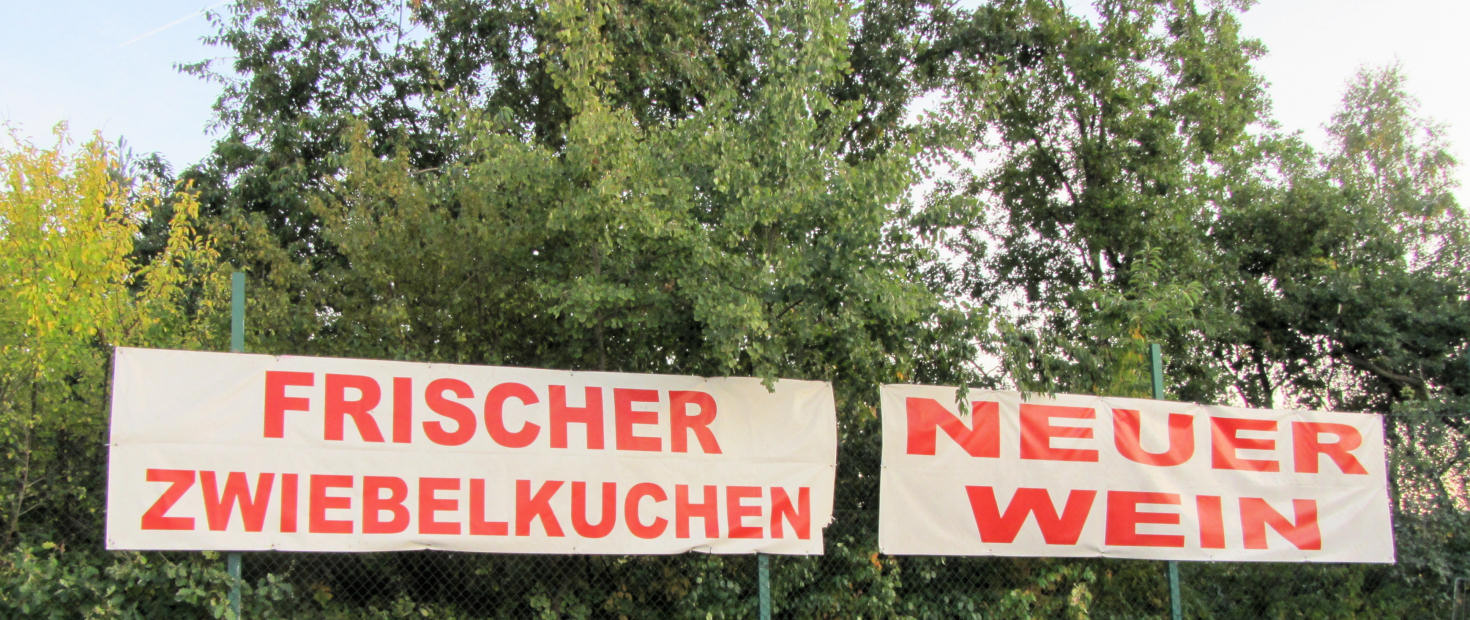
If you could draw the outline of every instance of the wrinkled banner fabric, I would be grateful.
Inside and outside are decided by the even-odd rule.
[[[961,405],[957,388],[889,384],[880,388],[883,442],[880,502],[880,549],[887,554],[1099,557],[1186,560],[1392,563],[1394,554],[1381,415],[1248,409],[1140,399],[1067,395],[1022,397],[1019,393],[971,390]]]
[[[118,348],[114,358],[108,483],[106,544],[109,549],[198,550],[384,551],[421,549],[521,553],[594,554],[750,553],[821,554],[823,527],[831,521],[836,451],[836,424],[831,386],[823,382],[777,380],[769,391],[759,379],[697,377]]]

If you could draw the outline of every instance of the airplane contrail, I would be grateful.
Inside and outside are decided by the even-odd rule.
[[[120,44],[120,48],[125,47],[142,40],[146,39],[205,13],[211,9],[230,2],[232,0],[221,0],[221,1],[168,23]]]

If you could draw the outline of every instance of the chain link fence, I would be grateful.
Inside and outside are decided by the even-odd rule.
[[[424,552],[354,554],[244,553],[243,581],[248,585],[244,617],[623,618],[748,618],[758,616],[757,559],[753,556],[551,556]],[[876,553],[876,513],[847,511],[828,528],[826,554],[816,557],[770,557],[772,616],[783,618],[913,617],[1078,618],[1170,618],[1171,605],[1166,562],[1097,559],[893,557]],[[1180,562],[1182,611],[1186,618],[1251,618],[1464,617],[1463,585],[1453,592],[1438,592],[1391,565],[1328,565]]]
[[[759,612],[758,557],[693,554],[670,556],[585,556],[487,554],[423,551],[386,553],[242,553],[242,608],[244,618],[754,618]],[[1170,618],[1167,562],[1133,560],[973,557],[902,557],[877,554],[877,511],[839,509],[825,532],[825,554],[811,557],[769,556],[770,600],[776,618],[914,617],[919,618]],[[0,558],[0,617],[229,617],[226,554],[189,552],[103,552],[96,521],[58,515],[53,536],[71,541],[63,545],[23,547]],[[1469,619],[1465,580],[1438,581],[1403,559],[1395,565],[1179,562],[1184,618],[1349,618],[1424,617]],[[92,557],[91,563],[74,561],[79,554]]]
[[[242,553],[242,608],[244,618],[754,618],[759,612],[759,559],[754,556],[581,556],[482,554],[425,551],[390,553],[308,553],[258,552]],[[1106,559],[897,557],[877,553],[877,452],[874,437],[859,432],[844,438],[834,521],[824,529],[825,553],[814,557],[769,557],[772,613],[777,618],[913,617],[918,618],[1169,618],[1171,607],[1166,562]],[[105,486],[105,445],[91,436],[51,437],[55,457],[38,469],[28,509],[17,515],[20,535],[0,549],[0,617],[99,618],[228,617],[231,582],[224,553],[104,552],[101,497]],[[1189,618],[1470,618],[1470,585],[1465,578],[1470,513],[1463,509],[1395,514],[1397,565],[1179,562],[1183,617]]]

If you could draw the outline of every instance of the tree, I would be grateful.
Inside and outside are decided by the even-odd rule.
[[[1467,570],[1454,549],[1465,549],[1466,493],[1462,482],[1470,471],[1470,448],[1465,439],[1467,395],[1470,391],[1470,310],[1465,213],[1452,194],[1454,163],[1436,125],[1417,115],[1399,68],[1363,69],[1348,85],[1341,108],[1327,128],[1333,145],[1320,160],[1299,144],[1284,150],[1259,184],[1273,189],[1243,194],[1217,230],[1221,248],[1242,273],[1233,289],[1245,321],[1235,359],[1245,397],[1258,406],[1283,401],[1293,406],[1386,413],[1400,557],[1408,572],[1445,584]]]
[[[1097,3],[1095,19],[1075,14],[1060,2],[998,1],[973,12],[971,28],[1006,34],[1011,46],[977,47],[984,52],[955,67],[956,90],[951,115],[969,124],[984,166],[971,181],[955,184],[988,205],[956,250],[968,257],[969,292],[979,303],[1005,307],[1000,351],[1015,382],[1022,388],[1139,395],[1147,392],[1144,342],[1163,342],[1168,351],[1170,384],[1183,398],[1211,400],[1221,392],[1221,373],[1206,343],[1233,320],[1209,294],[1215,265],[1205,236],[1225,193],[1221,167],[1251,149],[1247,128],[1261,120],[1265,102],[1249,62],[1261,51],[1258,44],[1240,38],[1234,7],[1224,2],[1203,10],[1191,2],[1112,0]]]
[[[397,150],[411,158],[417,169],[433,169],[453,159],[455,144],[444,139],[453,121],[432,101],[451,92],[475,109],[516,119],[515,134],[525,141],[560,148],[572,110],[551,76],[546,45],[553,35],[547,9],[541,2],[338,0],[237,2],[224,14],[210,14],[220,32],[207,40],[234,54],[233,71],[219,73],[206,61],[185,66],[187,71],[222,84],[217,125],[224,131],[208,159],[183,175],[196,183],[206,214],[230,212],[252,216],[297,257],[331,261],[335,250],[320,238],[320,226],[302,196],[330,180],[350,147],[349,128],[358,127],[378,156]],[[642,125],[686,118],[707,107],[712,87],[750,93],[760,77],[754,54],[764,27],[748,5],[701,1],[612,3],[600,23],[611,52],[604,87],[609,100],[627,108]],[[849,35],[852,65],[827,87],[837,100],[862,109],[843,130],[848,156],[883,150],[902,129],[902,115],[912,94],[913,40],[920,35],[924,1],[870,3],[849,18],[855,27]]]
[[[463,46],[496,63],[467,60],[477,85],[426,93],[414,117],[436,119],[435,158],[411,130],[382,132],[364,107],[304,108],[313,118],[341,121],[314,181],[288,180],[303,220],[232,205],[219,218],[239,239],[230,251],[254,268],[250,312],[252,350],[575,369],[821,379],[835,383],[844,449],[841,510],[874,509],[878,462],[874,385],[892,381],[965,382],[973,351],[971,319],[948,307],[921,276],[933,256],[911,230],[907,192],[917,179],[915,135],[890,111],[873,109],[851,85],[854,11],[837,3],[810,2],[728,7],[677,2],[636,4],[551,2],[523,14],[475,13],[455,3],[437,4],[416,19],[426,28],[470,32],[459,20],[518,32],[507,40],[428,36],[421,45]],[[738,561],[693,556],[662,561],[710,575],[698,585],[635,577],[657,564],[587,560],[587,566],[621,575],[610,582],[568,580],[569,606],[613,599],[613,583],[635,588],[640,600],[711,601],[734,615],[753,601],[720,598]],[[268,5],[250,20],[249,40],[289,40],[304,29],[359,22],[356,6],[316,3],[323,15]],[[858,518],[829,528],[827,536],[852,548],[843,568],[866,575],[875,542]],[[261,65],[250,65],[261,76],[293,70],[296,47]],[[540,566],[556,559],[484,558],[486,565]],[[337,74],[328,72],[302,92],[328,93]],[[241,121],[215,152],[219,156],[233,139],[256,131]],[[279,224],[311,221],[309,242]],[[822,589],[825,595],[854,605],[861,593]],[[268,176],[260,160],[247,166]]]
[[[1463,215],[1449,194],[1449,159],[1432,125],[1416,119],[1395,73],[1366,72],[1350,90],[1331,130],[1340,146],[1323,159],[1295,139],[1273,134],[1249,61],[1260,48],[1237,38],[1233,11],[1222,3],[1202,12],[1190,2],[1099,2],[1095,18],[1076,17],[1057,2],[998,2],[975,11],[973,23],[1014,33],[1015,52],[956,66],[953,117],[973,123],[980,173],[953,185],[986,203],[985,217],[959,239],[975,299],[1011,308],[1000,323],[998,351],[1014,384],[1027,389],[1142,395],[1145,391],[1144,341],[1163,341],[1171,396],[1180,399],[1389,413],[1402,549],[1411,557],[1402,576],[1428,575],[1441,584],[1462,568],[1443,551],[1463,547],[1453,533],[1464,529],[1463,421],[1466,336]]]
[[[1237,170],[1241,188],[1222,217],[1215,241],[1244,277],[1234,285],[1236,303],[1248,321],[1240,341],[1244,347],[1236,372],[1247,378],[1240,391],[1251,403],[1269,407],[1278,391],[1301,405],[1387,412],[1404,400],[1434,400],[1446,389],[1458,394],[1465,379],[1459,358],[1466,341],[1464,311],[1466,238],[1463,212],[1451,193],[1453,162],[1433,125],[1415,116],[1400,73],[1393,69],[1361,71],[1346,91],[1343,109],[1328,128],[1334,148],[1318,162],[1311,150],[1291,140],[1275,142],[1260,168]]]
[[[0,548],[7,550],[20,539],[96,541],[100,507],[105,419],[104,400],[110,344],[198,345],[209,337],[207,318],[219,293],[214,250],[192,228],[197,205],[185,194],[180,195],[165,246],[151,262],[139,264],[130,260],[148,206],[164,189],[122,177],[122,163],[110,146],[96,136],[73,152],[63,124],[57,127],[55,147],[42,150],[12,133],[9,147],[0,152],[0,301],[0,442],[4,465],[0,467]]]

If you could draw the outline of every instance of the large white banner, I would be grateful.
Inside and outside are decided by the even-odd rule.
[[[1063,395],[1026,398],[1015,392],[970,391],[963,407],[954,388],[887,384],[881,388],[883,441],[880,506],[880,550],[889,554],[1035,556],[1078,556],[1186,560],[1343,562],[1394,562],[1382,420],[1378,415],[1247,409],[1139,399]]]
[[[115,353],[109,465],[106,546],[110,549],[360,551],[432,549],[518,553],[665,554],[680,552],[822,554],[822,528],[831,520],[837,430],[831,388],[822,382],[778,380],[770,391],[757,379],[691,377],[119,348]]]

